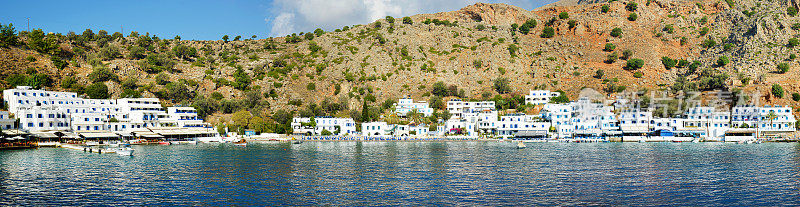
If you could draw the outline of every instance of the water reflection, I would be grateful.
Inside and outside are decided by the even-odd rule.
[[[298,145],[284,143],[252,144],[245,148],[222,144],[163,146],[137,146],[137,157],[91,154],[65,149],[44,149],[17,151],[0,151],[0,206],[33,205],[140,205],[159,204],[163,205],[264,206],[287,205],[454,205],[460,206],[491,205],[527,206],[532,205],[654,205],[665,204],[695,206],[709,206],[800,205],[800,193],[796,190],[800,183],[800,145],[784,143],[749,145],[714,143],[607,143],[585,144],[555,143],[530,144],[527,149],[516,149],[513,144],[492,142],[330,142],[308,142]]]

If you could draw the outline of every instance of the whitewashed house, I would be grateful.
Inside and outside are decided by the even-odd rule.
[[[318,116],[313,119],[308,117],[294,117],[291,126],[293,129],[295,134],[312,135],[321,135],[324,130],[328,131],[335,135],[353,134],[356,133],[356,125],[355,121],[351,118],[341,118],[326,116]],[[313,122],[315,127],[308,125]]]
[[[525,104],[540,105],[546,104],[550,102],[552,98],[557,97],[561,95],[559,92],[553,92],[546,90],[530,90],[528,95],[525,96]]]
[[[399,99],[398,103],[395,103],[395,110],[398,115],[404,117],[410,112],[415,111],[422,114],[427,117],[432,115],[434,110],[430,108],[428,103],[424,101],[414,102],[414,100],[409,98],[405,98],[403,99]]]
[[[461,118],[463,113],[468,113],[478,111],[491,111],[495,110],[495,101],[479,101],[475,102],[463,101],[459,99],[452,99],[446,103],[446,107],[448,111],[452,116],[452,118]]]
[[[391,130],[388,125],[387,122],[365,122],[367,123],[362,123],[361,129],[364,136],[380,136],[389,135],[391,134]]]

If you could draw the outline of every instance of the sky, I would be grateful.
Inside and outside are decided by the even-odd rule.
[[[506,3],[530,10],[557,1],[555,0],[356,0],[172,0],[139,0],[129,1],[107,0],[11,0],[0,7],[0,24],[13,23],[17,31],[28,30],[28,17],[31,29],[41,28],[46,32],[66,33],[70,31],[81,33],[88,28],[94,31],[105,30],[110,33],[123,32],[126,36],[133,30],[145,35],[145,31],[162,38],[172,38],[179,34],[183,40],[218,40],[224,35],[228,35],[232,38],[238,35],[248,39],[253,35],[262,38],[287,35],[293,33],[308,32],[318,28],[329,31],[349,25],[366,24],[387,16],[400,17],[423,13],[431,13],[456,10],[478,2],[491,3]]]

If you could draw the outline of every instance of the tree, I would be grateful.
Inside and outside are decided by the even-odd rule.
[[[222,39],[226,44],[228,42],[229,38],[229,36],[228,35],[224,35],[222,38]]]
[[[787,9],[787,14],[793,17],[797,15],[798,11],[798,9],[797,8],[793,6],[789,6]]]
[[[93,81],[91,82],[104,82],[112,80],[116,81],[117,79],[118,81],[118,76],[112,72],[107,68],[106,68],[102,66],[98,67],[95,67],[91,73],[87,76]]]
[[[155,80],[156,84],[163,85],[165,85],[169,83],[170,82],[169,79],[170,79],[168,75],[164,72],[162,72],[157,75],[156,74]]]
[[[639,18],[638,17],[637,13],[631,13],[630,15],[629,13],[628,20],[631,21],[635,21]]]
[[[577,21],[575,20],[570,20],[569,22],[568,20],[569,29],[575,28],[576,24],[577,26]]]
[[[551,99],[551,102],[559,104],[564,103],[568,103],[570,101],[568,97],[567,97],[565,92],[560,90],[558,91],[557,91],[560,95]]]
[[[9,23],[10,24],[3,26],[5,25],[0,24],[0,47],[4,47],[15,46],[19,44],[18,36],[17,35],[14,26],[13,28],[13,24]]]
[[[713,47],[717,45],[716,41],[710,38],[705,40],[704,40],[702,44],[703,47],[707,49]]]
[[[438,96],[443,97],[448,95],[447,87],[446,86],[444,82],[440,81],[433,84],[431,93],[436,96]]]
[[[85,92],[90,98],[95,99],[106,99],[110,97],[109,93],[108,92],[108,87],[102,82],[96,82],[87,87]]]
[[[101,49],[100,48],[99,55],[102,59],[103,60],[111,60],[116,59],[116,58],[121,56],[121,53],[120,53],[118,48],[114,46],[108,46]]]
[[[431,96],[429,99],[429,103],[431,108],[436,109],[440,109],[444,108],[444,103],[442,102],[442,98],[439,96]]]
[[[482,24],[479,24],[474,28],[479,31],[482,31],[487,28]]]
[[[128,47],[128,58],[131,59],[141,59],[146,57],[145,53],[145,49],[139,46],[135,45]]]
[[[559,15],[559,19],[568,19],[569,17],[569,13],[567,12],[561,12]]]
[[[638,6],[638,4],[632,1],[628,3],[627,3],[625,8],[627,8],[625,9],[632,12],[637,10]]]
[[[773,84],[772,87],[771,91],[773,96],[780,98],[783,98],[784,96],[784,90],[781,86],[777,84]]]
[[[58,46],[55,37],[46,37],[44,32],[40,29],[35,29],[32,31],[27,33],[27,38],[28,46],[33,49],[40,53],[47,54],[53,54],[54,51],[58,49]]]
[[[792,96],[792,100],[796,101],[800,101],[800,93],[793,93]]]
[[[618,37],[616,38],[622,37],[620,36],[624,33],[623,32],[621,28],[616,28],[612,29],[612,30],[610,34],[613,37]]]
[[[610,7],[607,5],[603,5],[601,8],[601,12],[604,13],[606,13],[610,11]]]
[[[26,76],[21,74],[13,74],[5,78],[6,84],[8,84],[12,88],[17,86],[26,85]]]
[[[785,63],[781,63],[777,65],[778,72],[782,74],[783,74],[789,71],[790,67],[789,64],[784,62]]]
[[[251,82],[251,78],[248,74],[244,72],[242,68],[238,68],[234,73],[233,75],[235,83],[234,88],[241,90],[248,88]]]
[[[240,129],[244,128],[245,129],[249,127],[251,118],[253,118],[253,116],[249,111],[245,110],[240,110],[233,114],[231,118],[232,124],[237,130]]]
[[[314,34],[317,36],[321,36],[325,33],[324,30],[320,29],[322,28],[318,28],[314,30]]]
[[[403,17],[402,21],[404,25],[405,24],[413,24],[413,20],[409,17]]]
[[[93,40],[94,38],[94,32],[90,29],[87,28],[82,34],[81,37],[82,35],[85,39],[89,40]]]
[[[238,41],[242,38],[240,37],[242,36],[238,35],[236,36],[235,36],[233,41]]]
[[[171,99],[175,102],[180,102],[184,100],[188,100],[192,98],[192,95],[187,87],[184,83],[178,82],[169,82],[165,87],[163,93],[167,98]]]
[[[197,56],[196,55],[197,51],[194,47],[190,47],[182,44],[180,44],[173,47],[172,50],[176,57],[182,59],[187,60],[191,57]]]
[[[313,33],[305,33],[304,35],[305,39],[309,40],[313,40],[315,36]]]
[[[608,55],[606,60],[605,62],[609,64],[611,64],[617,61],[618,57],[617,53],[612,53]]]
[[[636,59],[631,59],[627,61],[625,68],[627,70],[637,70],[643,67],[644,65],[644,61],[641,59],[634,58]]]
[[[545,27],[542,31],[542,35],[541,33],[540,37],[545,38],[550,38],[554,37],[555,33],[555,32],[554,28],[550,27]]]
[[[510,92],[511,90],[509,82],[510,81],[506,78],[498,78],[494,80],[494,84],[493,86],[496,91],[500,94],[505,94]]]
[[[26,85],[30,86],[36,89],[39,89],[44,87],[48,87],[52,86],[53,80],[48,75],[40,73],[36,73],[30,75],[25,78]]]
[[[332,133],[326,129],[324,129],[321,131],[321,135],[324,136],[329,136],[334,134]]]
[[[65,67],[69,64],[60,57],[58,56],[51,56],[51,58],[50,58],[53,64],[56,68],[61,69],[65,68]]]

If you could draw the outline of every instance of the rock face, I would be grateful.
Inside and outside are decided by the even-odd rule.
[[[648,90],[674,91],[676,80],[686,80],[689,85],[707,85],[715,77],[727,76],[719,86],[704,89],[741,89],[745,91],[761,91],[764,96],[751,97],[771,104],[798,105],[788,98],[776,98],[766,95],[774,83],[780,85],[789,93],[800,91],[798,62],[789,56],[798,53],[788,42],[799,35],[800,19],[787,14],[788,6],[797,6],[798,0],[761,1],[751,0],[737,0],[732,6],[722,1],[634,0],[638,5],[636,11],[627,11],[626,4],[630,1],[566,0],[530,12],[512,5],[479,3],[456,11],[411,16],[413,24],[405,24],[399,16],[394,23],[384,20],[327,32],[308,40],[299,35],[297,41],[290,41],[291,37],[280,37],[260,40],[220,41],[159,40],[150,55],[159,54],[169,55],[175,46],[184,45],[197,49],[198,55],[186,59],[170,58],[176,64],[174,72],[165,72],[171,82],[186,83],[193,94],[209,96],[218,93],[229,99],[244,99],[250,91],[267,95],[264,111],[283,109],[295,110],[327,99],[338,100],[351,108],[357,108],[366,96],[374,96],[378,102],[408,95],[416,99],[429,100],[432,84],[439,81],[455,86],[468,98],[480,99],[486,94],[494,97],[493,80],[504,78],[509,79],[513,93],[520,94],[532,89],[563,90],[573,98],[587,87],[609,94],[612,86],[627,86],[627,91]],[[67,76],[86,77],[92,70],[91,63],[103,48],[92,42],[80,47],[74,42],[64,41],[60,46],[68,52],[82,47],[87,53],[72,60],[70,66],[61,70],[55,69],[47,56],[20,47],[0,48],[0,75],[5,76],[32,68],[51,74],[56,81],[52,89],[60,91],[58,81]],[[141,38],[128,37],[107,43],[121,49],[122,56],[102,62],[120,77],[137,79],[144,96],[159,96],[166,86],[155,84],[156,74],[146,72],[141,60],[130,58],[128,49]],[[696,68],[685,66],[666,68],[662,62],[663,57],[700,63]],[[232,84],[238,68],[253,82],[244,91]],[[515,23],[521,25],[530,18],[538,22],[527,35],[510,26]],[[630,59],[640,59],[645,63],[639,70],[626,70],[625,66]],[[778,63],[789,63],[790,71],[784,74],[775,73]],[[108,82],[114,97],[122,93],[120,84]],[[553,29],[554,37],[542,37],[545,26]],[[730,59],[728,64],[716,64],[722,56]],[[616,27],[622,31],[621,35],[612,37],[611,33]],[[302,106],[288,104],[292,100],[302,100]],[[559,18],[560,12],[568,12],[569,18]],[[78,79],[81,84],[90,84],[88,79]],[[595,77],[599,69],[605,73],[602,77]],[[26,60],[27,55],[35,57],[33,63]],[[632,55],[627,59],[621,58],[624,53]],[[608,6],[608,12],[602,12],[602,6]],[[628,19],[635,12],[637,19]]]

